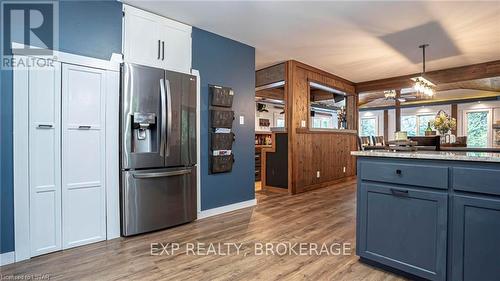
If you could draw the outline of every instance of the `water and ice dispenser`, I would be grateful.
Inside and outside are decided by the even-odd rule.
[[[158,132],[157,119],[155,113],[148,113],[136,112],[133,114],[132,123],[133,132],[132,139],[132,152],[138,153],[143,152],[156,152],[156,144]]]

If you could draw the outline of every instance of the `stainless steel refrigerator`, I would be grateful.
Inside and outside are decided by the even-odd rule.
[[[185,74],[132,64],[124,63],[121,67],[120,126],[120,186],[121,208],[121,230],[123,237],[165,228],[195,220],[197,211],[196,181],[196,77]]]

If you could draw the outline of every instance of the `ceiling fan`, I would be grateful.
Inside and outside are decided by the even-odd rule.
[[[401,89],[400,94],[400,96],[396,98],[397,95],[395,90],[388,90],[383,92],[386,100],[396,100],[400,102],[405,102],[409,100],[410,99],[415,99],[419,98],[415,95],[413,95],[411,94],[415,92],[411,89]]]

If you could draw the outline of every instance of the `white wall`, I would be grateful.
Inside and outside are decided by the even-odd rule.
[[[437,114],[438,111],[441,110],[445,111],[447,114],[451,115],[451,105],[437,105],[433,106],[422,106],[407,108],[401,108],[401,116],[417,115],[424,114]]]
[[[270,131],[270,128],[271,127],[275,127],[274,113],[278,114],[284,110],[282,109],[275,108],[276,105],[260,102],[258,103],[266,104],[266,108],[269,112],[258,112],[257,109],[257,103],[255,103],[255,131]],[[268,127],[263,127],[259,126],[259,119],[269,119],[270,122],[270,127]]]

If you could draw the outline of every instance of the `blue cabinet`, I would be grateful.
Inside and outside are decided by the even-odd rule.
[[[447,203],[448,197],[445,191],[420,190],[393,184],[383,184],[362,182],[359,186],[358,216],[359,220],[357,255],[430,280],[446,280]]]
[[[417,276],[432,280],[465,281],[479,281],[500,280],[500,163],[493,163],[387,158],[358,157],[357,230],[357,244],[356,253],[364,259]]]
[[[458,281],[495,281],[500,280],[500,199],[494,197],[490,197],[459,195],[453,195],[453,201],[452,263],[452,278],[449,280]],[[496,181],[497,189],[500,187]]]

